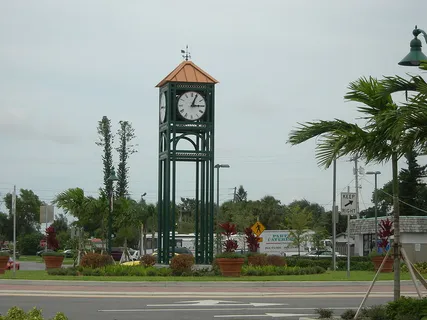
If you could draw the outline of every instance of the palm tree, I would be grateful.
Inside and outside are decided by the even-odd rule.
[[[398,299],[400,295],[400,246],[398,191],[398,159],[415,145],[415,140],[408,140],[407,135],[409,123],[406,117],[402,116],[402,109],[393,102],[391,94],[386,91],[384,81],[379,81],[371,77],[367,78],[362,77],[348,86],[350,90],[344,98],[348,101],[353,101],[361,103],[357,108],[362,114],[362,119],[366,122],[361,126],[336,119],[332,121],[318,121],[300,125],[298,129],[291,131],[288,142],[295,145],[314,137],[318,137],[316,149],[316,156],[320,165],[329,167],[333,160],[343,156],[352,156],[356,155],[366,160],[367,163],[374,162],[379,163],[392,160],[394,224],[395,231],[394,242],[394,268],[395,272],[394,293],[394,298]]]

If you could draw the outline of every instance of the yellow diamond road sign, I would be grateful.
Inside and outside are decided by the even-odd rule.
[[[255,235],[260,236],[265,229],[265,227],[262,223],[258,221],[258,222],[255,223],[251,228]]]

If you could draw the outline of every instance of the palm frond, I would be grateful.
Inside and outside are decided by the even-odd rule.
[[[391,95],[387,95],[379,96],[378,93],[379,91],[383,90],[383,86],[382,82],[372,77],[366,78],[367,77],[362,77],[357,80],[350,83],[348,87],[351,90],[343,97],[348,101],[352,101],[362,103],[357,107],[360,112],[369,115],[365,118],[370,119],[370,116],[375,116],[380,112],[386,109],[389,104],[392,103]]]

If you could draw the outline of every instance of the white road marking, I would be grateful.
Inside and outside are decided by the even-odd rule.
[[[106,312],[117,313],[124,312],[122,313],[135,312],[160,312],[183,311],[218,311],[218,308],[175,308],[159,309],[155,308],[153,309],[102,309],[97,312]],[[316,308],[304,307],[277,307],[273,308],[269,307],[260,307],[255,310],[265,310],[269,311],[276,310],[291,311],[300,310],[304,311],[317,309]],[[223,309],[225,311],[253,311],[253,308],[238,308],[228,307]],[[358,309],[357,305],[352,307],[331,307],[331,309],[336,310]]]
[[[250,314],[234,315],[214,315],[214,318],[235,318],[240,317],[238,318],[245,317],[269,317],[276,318],[287,317],[306,316],[312,316],[312,314],[304,314],[286,313],[264,313],[266,314],[248,315]]]
[[[257,302],[243,303],[232,301],[210,300],[197,300],[195,301],[184,301],[176,302],[172,304],[147,304],[147,307],[165,307],[188,306],[251,306],[256,307],[269,306],[288,305],[290,304],[276,303],[267,303]]]

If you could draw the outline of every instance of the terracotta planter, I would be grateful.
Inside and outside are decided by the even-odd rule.
[[[388,273],[393,272],[393,263],[394,261],[392,257],[389,256],[385,259],[387,259],[385,262],[381,271],[383,273]],[[379,271],[378,270],[384,258],[384,256],[373,256],[375,257],[371,257],[371,259],[374,265],[375,271]]]
[[[4,274],[6,269],[6,266],[9,260],[9,256],[0,256],[0,274]]]
[[[216,260],[220,268],[220,270],[223,276],[232,277],[239,277],[241,273],[242,266],[244,263],[244,258],[218,258]]]
[[[42,257],[45,263],[46,269],[61,268],[63,260],[64,260],[64,256],[56,256],[44,255]]]

